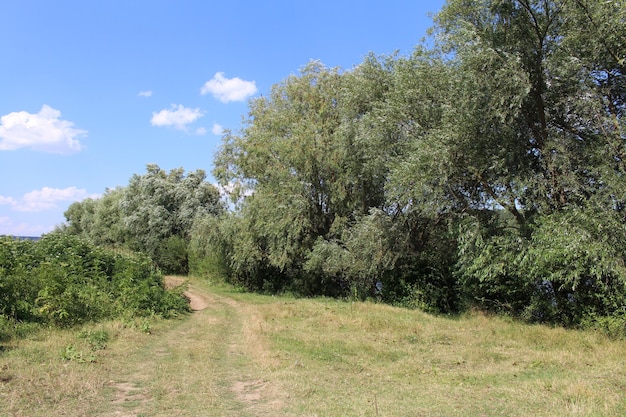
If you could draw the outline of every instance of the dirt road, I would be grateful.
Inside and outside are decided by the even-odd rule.
[[[189,304],[192,311],[199,311],[203,310],[209,306],[208,297],[206,291],[201,290],[196,287],[191,287],[182,294],[189,300]],[[172,289],[182,285],[185,285],[187,281],[184,277],[174,276],[167,276],[164,278],[166,287]]]
[[[258,314],[252,307],[238,303],[232,299],[212,294],[203,289],[200,283],[192,282],[184,294],[189,299],[193,313],[162,334],[155,334],[147,344],[127,353],[127,357],[111,370],[110,393],[110,406],[106,412],[99,415],[110,416],[266,416],[285,415],[282,411],[285,399],[284,390],[274,382],[265,377],[263,370],[272,364],[260,332]],[[166,280],[170,287],[182,284],[184,279],[171,277]]]

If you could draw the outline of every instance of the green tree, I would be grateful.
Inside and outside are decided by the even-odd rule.
[[[108,189],[100,199],[89,199],[72,204],[65,213],[67,224],[64,231],[84,237],[99,245],[112,246],[122,246],[145,253],[167,272],[186,274],[188,271],[187,246],[191,238],[191,229],[197,218],[205,216],[218,216],[224,209],[218,189],[206,181],[206,173],[200,169],[186,174],[182,168],[172,170],[168,173],[156,165],[150,164],[145,175],[133,175],[127,187]]]
[[[387,155],[395,151],[397,138],[377,122],[377,114],[389,88],[390,70],[386,62],[371,57],[353,71],[344,73],[336,69],[329,69],[316,62],[310,63],[299,76],[293,76],[273,87],[270,97],[256,99],[251,103],[249,121],[240,134],[227,133],[221,151],[216,160],[215,174],[225,188],[234,184],[251,188],[254,192],[245,199],[240,211],[241,221],[248,225],[238,230],[247,236],[233,239],[231,263],[235,265],[247,264],[250,259],[258,259],[264,269],[278,276],[269,287],[284,288],[296,282],[303,291],[324,291],[319,283],[324,277],[306,276],[303,266],[317,239],[330,239],[341,234],[344,227],[350,227],[373,208],[383,208],[385,204],[384,187],[387,169]],[[255,250],[257,254],[251,258],[249,250]]]
[[[94,228],[95,221],[94,216],[95,209],[98,204],[96,200],[89,198],[82,201],[72,203],[64,213],[66,223],[64,230],[71,234],[85,236]]]
[[[624,292],[623,256],[613,248],[622,248],[624,230],[622,217],[623,171],[621,150],[625,139],[623,125],[624,98],[623,59],[626,54],[623,38],[608,32],[622,33],[625,28],[623,2],[486,0],[477,2],[449,1],[437,18],[437,34],[443,52],[447,53],[457,81],[450,97],[457,105],[447,107],[442,133],[428,143],[440,151],[438,160],[445,161],[444,183],[434,182],[427,162],[424,176],[433,184],[451,189],[466,208],[458,214],[481,221],[482,227],[462,227],[460,235],[460,275],[470,298],[487,308],[498,306],[531,319],[576,324],[588,313],[613,314]],[[579,236],[586,236],[584,250]],[[602,237],[593,228],[604,230]]]
[[[120,203],[124,196],[125,189],[118,187],[114,189],[107,189],[103,195],[96,201],[92,226],[87,231],[87,235],[96,245],[114,246],[118,246],[124,243],[128,237],[123,222],[120,207]]]
[[[134,175],[130,180],[119,203],[123,223],[127,233],[130,246],[151,256],[159,266],[164,267],[167,272],[184,273],[188,272],[186,245],[190,238],[189,234],[196,218],[205,214],[216,215],[223,209],[218,190],[212,185],[205,181],[206,175],[204,171],[198,170],[185,175],[183,169],[174,169],[167,173],[154,164],[147,165],[147,172],[143,175]]]
[[[224,189],[231,188],[238,208],[213,230],[233,279],[251,288],[272,290],[299,288],[302,292],[340,294],[354,288],[363,298],[378,280],[383,282],[387,301],[408,303],[436,311],[459,309],[463,298],[474,305],[537,320],[576,325],[588,315],[610,315],[619,311],[626,281],[623,270],[624,213],[624,114],[625,1],[549,0],[450,0],[435,18],[434,48],[418,47],[409,57],[369,57],[351,71],[329,69],[316,62],[273,88],[269,97],[251,101],[248,121],[239,133],[227,132],[214,171]],[[589,248],[584,250],[573,230],[586,237]]]

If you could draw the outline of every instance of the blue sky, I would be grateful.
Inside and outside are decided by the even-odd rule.
[[[221,143],[221,129],[237,130],[246,114],[248,99],[268,94],[272,85],[297,72],[311,60],[318,60],[329,67],[349,69],[359,64],[368,53],[409,55],[432,24],[431,15],[440,9],[445,1],[295,1],[106,0],[21,0],[0,2],[0,230],[0,234],[38,236],[63,223],[63,213],[72,202],[99,195],[107,189],[126,185],[133,174],[143,174],[148,163],[155,163],[165,170],[182,167],[187,171],[203,169],[210,175],[213,158]]]

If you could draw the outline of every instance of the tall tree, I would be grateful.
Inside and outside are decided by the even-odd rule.
[[[447,53],[457,81],[452,96],[458,105],[448,107],[444,133],[436,143],[452,174],[443,185],[456,191],[469,209],[503,208],[517,222],[517,231],[495,210],[481,229],[466,227],[460,238],[460,271],[467,290],[476,299],[496,305],[509,305],[516,312],[530,309],[528,314],[536,319],[557,320],[570,323],[578,321],[584,311],[602,314],[610,313],[624,294],[623,257],[614,258],[614,246],[621,247],[625,234],[623,222],[615,219],[621,209],[623,168],[622,164],[624,92],[624,38],[609,34],[607,27],[620,33],[625,29],[623,1],[594,2],[567,0],[492,0],[474,1],[454,0],[448,2],[437,18],[437,32],[443,52]],[[573,250],[581,243],[573,228],[589,238],[587,255]],[[596,227],[606,228],[608,235],[598,236]],[[560,257],[571,260],[567,266],[554,261]],[[595,265],[589,260],[588,253],[594,253]],[[600,224],[592,219],[598,216],[603,219]],[[553,273],[552,268],[558,268],[561,273]]]
[[[352,224],[374,207],[384,207],[384,186],[387,168],[385,156],[394,151],[394,137],[379,129],[375,114],[389,87],[389,71],[384,62],[371,58],[352,71],[343,73],[336,69],[329,69],[317,62],[310,63],[299,76],[293,76],[273,87],[270,97],[257,99],[251,103],[249,122],[239,135],[228,133],[221,151],[217,158],[215,173],[225,187],[233,183],[246,184],[255,191],[246,199],[240,212],[249,226],[241,233],[249,233],[259,251],[259,260],[282,273],[286,284],[303,275],[303,266],[315,241],[341,236],[342,228]],[[243,254],[232,253],[235,259]]]
[[[437,18],[437,34],[443,51],[450,53],[457,79],[451,95],[458,105],[452,107],[443,147],[453,158],[451,166],[463,167],[458,176],[467,180],[461,192],[475,204],[482,197],[484,202],[495,202],[513,214],[521,225],[525,220],[524,211],[549,213],[572,204],[581,204],[599,188],[600,166],[608,162],[596,159],[603,148],[613,148],[612,158],[618,157],[624,137],[622,116],[624,105],[624,42],[622,37],[609,35],[607,27],[619,34],[624,27],[624,1],[593,2],[568,0],[492,0],[474,1],[454,0],[448,2]]]
[[[158,261],[171,256],[171,251],[177,248],[181,251],[180,258],[185,259],[185,245],[177,242],[190,240],[189,233],[196,218],[203,215],[218,215],[222,209],[219,192],[214,186],[205,181],[206,175],[204,171],[198,170],[185,174],[182,168],[172,170],[168,173],[155,164],[149,164],[145,175],[135,174],[130,180],[120,204],[123,223],[128,233],[131,246],[148,254]],[[187,265],[182,265],[183,270],[177,272],[185,272]]]
[[[194,221],[204,216],[218,216],[224,209],[218,189],[206,181],[206,173],[202,170],[192,171],[185,175],[184,168],[174,169],[168,173],[155,164],[149,164],[144,175],[135,174],[129,181],[128,186],[106,191],[100,199],[90,199],[72,204],[65,213],[67,221],[66,232],[83,236],[100,245],[125,246],[148,254],[163,268],[170,272],[186,273],[187,269],[187,246]]]
[[[215,229],[234,278],[254,288],[281,289],[298,282],[311,293],[352,288],[365,295],[380,280],[390,292],[414,298],[415,304],[441,311],[458,308],[461,294],[482,307],[495,306],[532,319],[577,323],[586,314],[611,314],[625,298],[624,245],[625,240],[624,129],[625,0],[450,0],[435,18],[435,47],[417,47],[410,57],[369,57],[351,71],[328,69],[316,62],[273,88],[269,97],[251,101],[248,122],[239,133],[228,132],[216,162],[216,175],[224,188],[233,188],[239,209]],[[589,250],[585,250],[571,229],[588,239]]]

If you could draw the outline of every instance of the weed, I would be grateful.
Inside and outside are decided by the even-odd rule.
[[[92,363],[96,361],[95,355],[91,352],[86,354],[82,351],[77,350],[73,345],[68,345],[63,353],[61,354],[61,358],[67,361],[73,361],[79,363]]]
[[[148,320],[143,320],[140,325],[140,329],[143,333],[150,334],[151,334],[152,329],[151,324]]]
[[[108,332],[102,329],[100,330],[85,330],[79,333],[78,337],[88,342],[88,343],[93,351],[105,349],[110,338]]]

